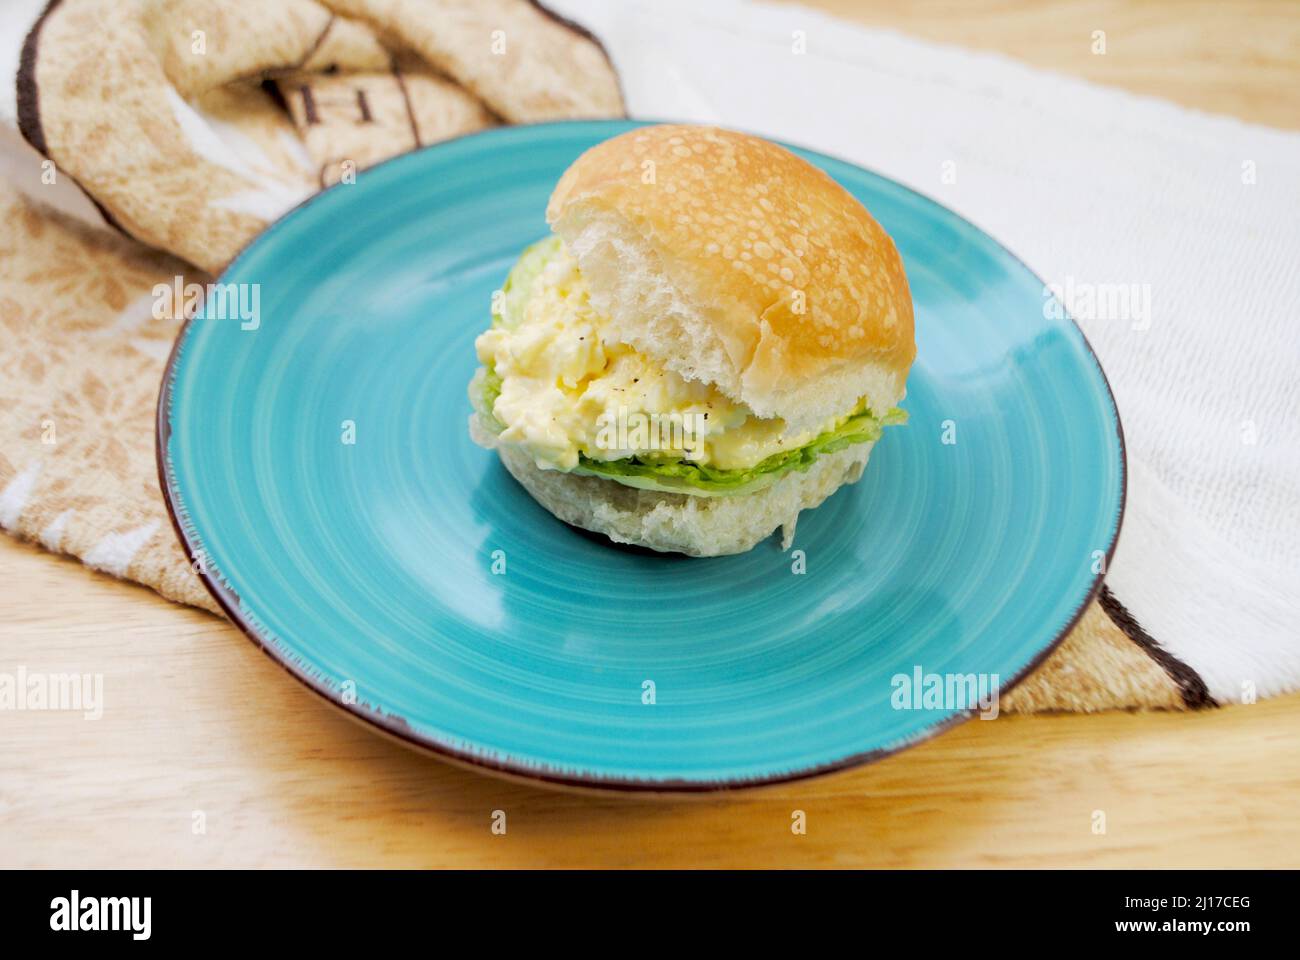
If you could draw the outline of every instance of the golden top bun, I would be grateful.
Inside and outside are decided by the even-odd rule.
[[[712,384],[762,417],[778,416],[797,426],[845,413],[864,395],[879,415],[899,401],[915,353],[912,304],[901,260],[891,239],[861,204],[824,172],[780,147],[757,137],[712,127],[665,125],[635,129],[591,148],[569,167],[552,193],[546,218],[577,259],[590,287],[593,305],[609,316],[619,337],[683,376]]]

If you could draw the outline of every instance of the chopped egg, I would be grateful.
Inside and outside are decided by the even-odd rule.
[[[722,469],[748,468],[774,454],[799,448],[842,423],[845,418],[833,419],[816,429],[791,435],[781,419],[756,417],[742,404],[735,403],[712,386],[683,378],[614,337],[609,320],[591,307],[588,287],[573,257],[555,237],[528,250],[511,276],[511,285],[494,326],[476,339],[479,362],[494,369],[502,384],[491,413],[505,427],[499,439],[527,448],[539,468],[569,471],[578,466],[580,455],[595,460],[661,457],[686,460]]]

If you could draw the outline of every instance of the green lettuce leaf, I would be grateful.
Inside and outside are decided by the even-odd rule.
[[[907,413],[895,407],[883,420],[878,420],[868,411],[852,416],[835,429],[822,434],[804,446],[772,455],[751,467],[738,469],[723,469],[677,459],[641,457],[603,462],[581,455],[577,472],[605,477],[649,489],[696,494],[722,495],[755,492],[794,470],[804,471],[813,465],[820,456],[837,452],[857,443],[878,441],[884,426],[905,422]]]
[[[501,296],[496,300],[492,318],[492,327],[501,326],[511,330],[517,326],[523,314],[524,308],[531,295],[533,284],[542,273],[550,259],[558,252],[561,242],[559,236],[549,236],[527,247],[510,271],[501,289]]]

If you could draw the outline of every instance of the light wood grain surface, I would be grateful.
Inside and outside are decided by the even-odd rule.
[[[1204,713],[1010,718],[973,723],[876,765],[817,781],[745,795],[671,802],[565,794],[487,777],[426,758],[369,732],[322,704],[223,622],[0,536],[0,671],[94,672],[105,676],[103,717],[53,712],[0,712],[0,866],[1298,866],[1300,858],[1300,695]],[[1278,127],[1300,127],[1300,17],[1295,3],[1069,2],[1049,5],[1008,0],[909,3],[826,0],[819,7],[930,39],[1001,51],[1034,64]],[[1108,55],[1096,58],[1088,47],[1092,30],[1107,30]],[[493,811],[505,811],[506,834],[492,834]],[[791,832],[794,811],[806,815],[807,834]]]

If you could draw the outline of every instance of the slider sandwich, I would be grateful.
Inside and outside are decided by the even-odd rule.
[[[470,385],[472,437],[497,451],[507,469],[537,501],[563,521],[621,542],[698,557],[746,552],[781,526],[788,549],[800,511],[816,507],[842,485],[858,480],[883,427],[906,419],[898,407],[915,353],[912,304],[900,257],[892,241],[859,202],[823,172],[779,146],[749,135],[708,127],[665,125],[635,129],[591,148],[567,169],[550,198],[546,216],[554,234],[526,249],[494,299],[491,327],[475,341],[480,367]]]

